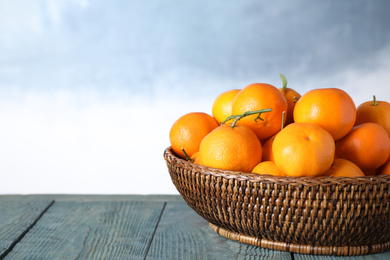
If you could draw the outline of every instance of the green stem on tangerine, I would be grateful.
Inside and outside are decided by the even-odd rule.
[[[286,111],[283,111],[282,114],[282,121],[281,130],[283,130],[284,126],[285,119],[285,115]]]
[[[287,81],[284,75],[282,74],[280,74],[280,77],[283,83],[283,86],[281,92],[284,93],[282,92],[286,89],[287,85]]]
[[[293,97],[294,99],[293,103],[296,103],[300,98],[296,96]]]
[[[186,160],[191,162],[192,163],[195,161],[189,157],[184,148],[181,148],[181,149],[183,152],[186,158]]]
[[[378,102],[376,102],[376,98],[374,94],[373,97],[373,101],[372,106],[377,106],[378,104]]]
[[[270,109],[264,109],[252,111],[247,111],[239,115],[234,115],[230,116],[223,121],[222,120],[221,125],[233,119],[234,119],[233,123],[232,123],[231,127],[235,127],[235,126],[237,122],[238,121],[244,117],[257,114],[259,115],[254,119],[256,123],[258,119],[259,119],[263,121],[265,120],[260,117],[262,113],[271,112],[272,110],[272,108],[268,108]]]

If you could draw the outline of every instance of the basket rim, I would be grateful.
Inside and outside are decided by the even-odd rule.
[[[269,249],[274,250],[278,250],[288,252],[305,254],[318,255],[350,256],[355,256],[379,253],[390,249],[390,241],[387,242],[369,245],[345,246],[341,246],[331,245],[327,246],[304,244],[298,244],[289,242],[268,240],[263,238],[254,237],[229,230],[209,222],[209,226],[213,231],[222,236],[228,239],[242,243]]]
[[[390,184],[390,175],[381,175],[358,177],[330,177],[326,176],[312,177],[294,177],[288,176],[284,177],[241,172],[224,170],[195,164],[179,157],[175,154],[171,146],[168,146],[164,151],[164,159],[171,164],[177,165],[192,172],[215,177],[221,177],[227,179],[231,179],[239,181],[245,181],[277,184],[302,185],[314,186],[315,185],[322,185],[326,186],[333,185],[348,185],[352,184],[357,185],[365,185],[370,184],[374,185],[381,184]]]

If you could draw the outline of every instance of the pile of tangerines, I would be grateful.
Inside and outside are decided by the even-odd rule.
[[[175,121],[170,131],[171,147],[177,156],[197,164],[225,170],[281,176],[293,176],[297,177],[308,176],[332,176],[357,177],[371,175],[390,174],[390,103],[373,99],[356,106],[349,94],[338,88],[313,89],[302,95],[287,86],[286,78],[282,74],[283,88],[279,89],[272,85],[263,83],[254,83],[243,88],[227,91],[216,97],[212,107],[212,116],[202,112],[187,113]]]

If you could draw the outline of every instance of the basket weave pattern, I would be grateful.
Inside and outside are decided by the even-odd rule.
[[[188,205],[209,222],[212,229],[221,235],[237,241],[273,249],[302,253],[345,255],[355,255],[379,252],[390,249],[390,176],[375,176],[356,178],[316,178],[306,177],[294,178],[240,173],[210,168],[193,164],[179,158],[168,147],[163,153],[173,182],[179,192]]]

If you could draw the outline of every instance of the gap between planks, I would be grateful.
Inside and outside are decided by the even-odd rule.
[[[4,259],[14,248],[25,236],[38,222],[49,209],[50,208],[57,202],[56,200],[52,200],[49,204],[39,215],[34,221],[34,222],[25,229],[15,240],[8,248],[8,249],[3,252],[4,253],[0,255],[0,260]],[[158,219],[155,227],[154,228],[153,233],[147,246],[144,258],[145,260],[147,257],[152,244],[161,219],[165,210],[167,203],[165,200],[161,211],[158,217]]]
[[[145,255],[144,260],[146,260],[153,241],[157,230],[161,219],[166,207],[167,202],[164,202],[163,207],[160,214],[157,222],[155,227],[151,238],[147,247]]]
[[[49,204],[40,214],[34,221],[31,225],[27,227],[25,231],[21,233],[19,237],[10,245],[8,249],[4,251],[2,255],[0,255],[0,260],[5,258],[13,249],[23,238],[37,223],[41,218],[47,211],[55,202],[55,200],[52,200]]]

